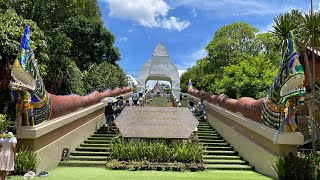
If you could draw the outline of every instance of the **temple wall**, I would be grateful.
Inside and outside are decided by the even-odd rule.
[[[245,160],[249,162],[249,165],[254,166],[256,171],[262,174],[275,178],[277,178],[277,173],[271,168],[271,164],[273,164],[279,155],[283,155],[292,152],[297,152],[297,146],[303,144],[304,138],[302,134],[298,132],[283,132],[279,134],[277,144],[273,144],[273,140],[276,130],[267,127],[253,120],[246,117],[239,112],[233,112],[225,109],[217,104],[206,102],[206,112],[208,121],[216,130],[239,154]],[[190,95],[189,98],[193,98],[197,102],[201,99]]]
[[[63,148],[70,148],[70,152],[75,150],[76,146],[77,147],[105,123],[104,110],[107,103],[105,102],[100,102],[90,106],[51,120],[40,124],[35,126],[26,126],[22,127],[20,132],[17,135],[18,143],[18,147],[22,145],[27,146],[31,150],[35,152],[40,160],[40,164],[38,165],[37,170],[49,170],[57,167],[60,161],[62,153]],[[130,97],[132,93],[127,93],[122,96],[126,99]]]

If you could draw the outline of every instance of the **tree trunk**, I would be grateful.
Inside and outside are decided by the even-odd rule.
[[[7,89],[9,86],[11,79],[11,66],[9,62],[9,61],[4,60],[4,62],[0,62],[0,88]]]
[[[309,86],[310,90],[313,84],[311,83],[313,82],[312,79],[310,68],[308,57],[307,52],[307,48],[305,47],[303,47],[303,57],[305,65],[305,69],[306,73],[305,73],[307,76]]]
[[[308,106],[309,114],[312,127],[311,136],[312,140],[312,144],[313,152],[315,155],[316,147],[316,143],[317,137],[316,126],[314,110],[314,96],[312,93],[310,100],[309,98],[307,104]],[[305,69],[307,76],[308,80],[309,88],[312,89],[314,85],[313,82],[310,69],[309,61],[307,53],[307,50],[306,45],[303,49],[303,54],[305,65]]]

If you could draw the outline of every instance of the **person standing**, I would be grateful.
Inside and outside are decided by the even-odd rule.
[[[204,112],[206,107],[205,106],[205,102],[204,104],[203,99],[201,99],[201,101],[199,105],[199,109],[198,114],[201,120],[203,120],[204,116],[203,118],[204,115]]]
[[[189,108],[192,113],[195,113],[195,106],[194,108],[195,105],[193,99],[194,98],[191,98],[188,105]]]
[[[13,171],[14,169],[14,155],[16,151],[16,146],[17,140],[15,136],[14,138],[14,129],[13,132],[10,132],[10,131],[3,134],[1,134],[0,139],[1,146],[0,155],[0,180],[5,180],[6,177],[9,171]]]
[[[105,109],[106,125],[105,125],[109,130],[110,128],[110,127],[114,119],[114,110],[111,102],[108,102],[108,104]]]

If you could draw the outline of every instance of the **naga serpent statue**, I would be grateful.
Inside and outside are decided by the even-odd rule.
[[[278,130],[274,141],[276,141],[278,133],[281,131],[290,132],[295,132],[297,128],[295,121],[295,111],[297,105],[303,103],[303,98],[306,94],[306,90],[304,86],[304,81],[305,77],[304,73],[303,68],[299,61],[299,56],[296,50],[293,33],[291,31],[288,35],[288,47],[285,53],[281,63],[280,68],[272,84],[269,89],[267,96],[263,99],[262,104],[262,117],[263,123],[267,126]]]
[[[43,81],[40,75],[32,48],[32,43],[30,39],[30,34],[28,25],[26,26],[21,42],[18,53],[17,57],[14,62],[11,72],[12,80],[9,86],[12,90],[12,95],[16,103],[16,107],[17,115],[20,116],[21,114],[22,125],[27,126],[33,126],[42,122],[45,120],[50,118],[50,110],[51,100],[46,91],[44,85]]]
[[[257,100],[247,97],[243,97],[239,99],[235,99],[227,98],[224,94],[214,95],[210,92],[206,93],[193,89],[191,80],[189,80],[188,89],[188,93],[195,96],[206,100],[212,103],[218,104],[220,106],[233,112],[241,112],[246,117],[263,124],[271,128],[278,130],[274,138],[274,144],[276,142],[280,131],[291,132],[297,131],[297,127],[295,121],[297,105],[304,103],[304,97],[306,93],[306,90],[304,86],[304,81],[305,77],[303,67],[299,61],[299,56],[296,50],[293,33],[291,31],[288,35],[288,46],[280,65],[280,68],[270,88],[266,97]]]
[[[117,88],[113,90],[108,90],[101,93],[97,92],[96,91],[86,96],[80,96],[75,94],[71,95],[61,96],[51,94],[46,91],[42,78],[39,72],[33,49],[32,41],[30,39],[30,34],[29,27],[26,25],[19,49],[17,57],[14,62],[11,71],[12,80],[9,85],[12,91],[12,96],[16,104],[16,118],[17,116],[16,125],[19,126],[34,126],[44,121],[49,120],[72,112],[82,107],[86,107],[100,102],[104,97],[111,96],[117,96],[131,91],[131,87]]]

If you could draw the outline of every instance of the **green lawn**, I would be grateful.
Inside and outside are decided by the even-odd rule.
[[[154,97],[150,103],[150,104],[146,105],[148,106],[155,107],[168,107],[168,103],[167,102],[168,99],[164,97]]]
[[[217,179],[221,180],[226,179],[230,180],[231,179],[257,180],[264,180],[269,178],[260,174],[250,171],[213,171],[191,172],[188,171],[184,172],[172,172],[150,171],[125,171],[121,170],[115,171],[107,170],[103,168],[81,167],[59,167],[55,169],[50,171],[48,177],[38,177],[32,178],[36,180],[38,179],[49,180],[92,180],[118,179],[139,180],[158,180],[162,179],[167,180],[184,180],[188,179],[197,180],[208,180]],[[20,176],[16,176],[11,178],[11,180],[20,180],[23,178]]]
[[[182,107],[188,107],[188,100],[186,99],[182,99],[184,100],[180,100],[181,106]]]

